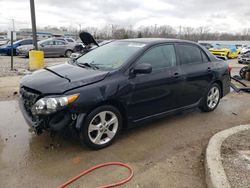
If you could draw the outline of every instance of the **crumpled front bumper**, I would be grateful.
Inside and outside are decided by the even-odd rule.
[[[41,134],[42,133],[42,129],[41,124],[42,126],[42,121],[36,120],[38,121],[34,121],[30,116],[26,110],[24,106],[24,104],[22,99],[20,96],[19,101],[19,107],[27,124],[28,124],[32,131],[38,134]]]
[[[44,130],[51,131],[59,131],[72,122],[71,114],[63,111],[55,113],[54,114],[42,117],[32,117],[29,113],[25,107],[24,103],[21,97],[20,96],[19,102],[19,106],[26,122],[29,126],[32,131],[39,135],[39,134],[43,133]]]

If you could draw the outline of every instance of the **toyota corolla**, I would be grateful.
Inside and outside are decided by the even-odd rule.
[[[45,131],[54,132],[59,131],[67,127],[74,129],[79,136],[81,142],[94,149],[98,149],[106,147],[112,143],[123,129],[133,127],[150,120],[157,119],[176,112],[198,107],[203,111],[208,112],[215,110],[223,96],[230,92],[230,75],[228,66],[224,61],[216,59],[213,55],[204,48],[196,43],[181,40],[159,39],[126,39],[112,42],[91,51],[73,61],[63,64],[42,69],[24,77],[20,85],[20,107],[28,124],[38,135]]]

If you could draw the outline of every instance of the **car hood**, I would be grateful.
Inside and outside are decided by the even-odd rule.
[[[94,38],[90,33],[86,32],[81,32],[79,35],[79,36],[81,40],[85,46],[92,44],[97,45],[95,46],[99,46],[95,39]]]
[[[109,71],[102,71],[84,68],[80,67],[67,63],[58,65],[42,69],[31,74],[26,76],[21,80],[20,87],[26,87],[30,89],[36,90],[42,94],[61,94],[67,91],[77,88],[81,87],[98,82],[104,79],[108,72]]]

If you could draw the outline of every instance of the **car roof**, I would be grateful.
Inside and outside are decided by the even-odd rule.
[[[122,41],[133,42],[144,43],[148,45],[151,45],[159,43],[170,42],[182,42],[194,44],[198,44],[197,43],[190,41],[178,39],[174,39],[162,38],[136,38],[134,39],[127,39],[119,40],[117,41]]]

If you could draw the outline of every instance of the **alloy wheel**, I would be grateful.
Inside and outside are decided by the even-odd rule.
[[[113,139],[116,134],[118,130],[118,119],[116,115],[112,112],[110,111],[103,111],[94,116],[90,122],[88,129],[88,134],[89,138],[94,144],[101,145],[105,144],[109,142]]]
[[[219,101],[220,95],[220,93],[219,88],[215,87],[212,87],[208,93],[207,102],[208,107],[211,109],[215,108]]]

